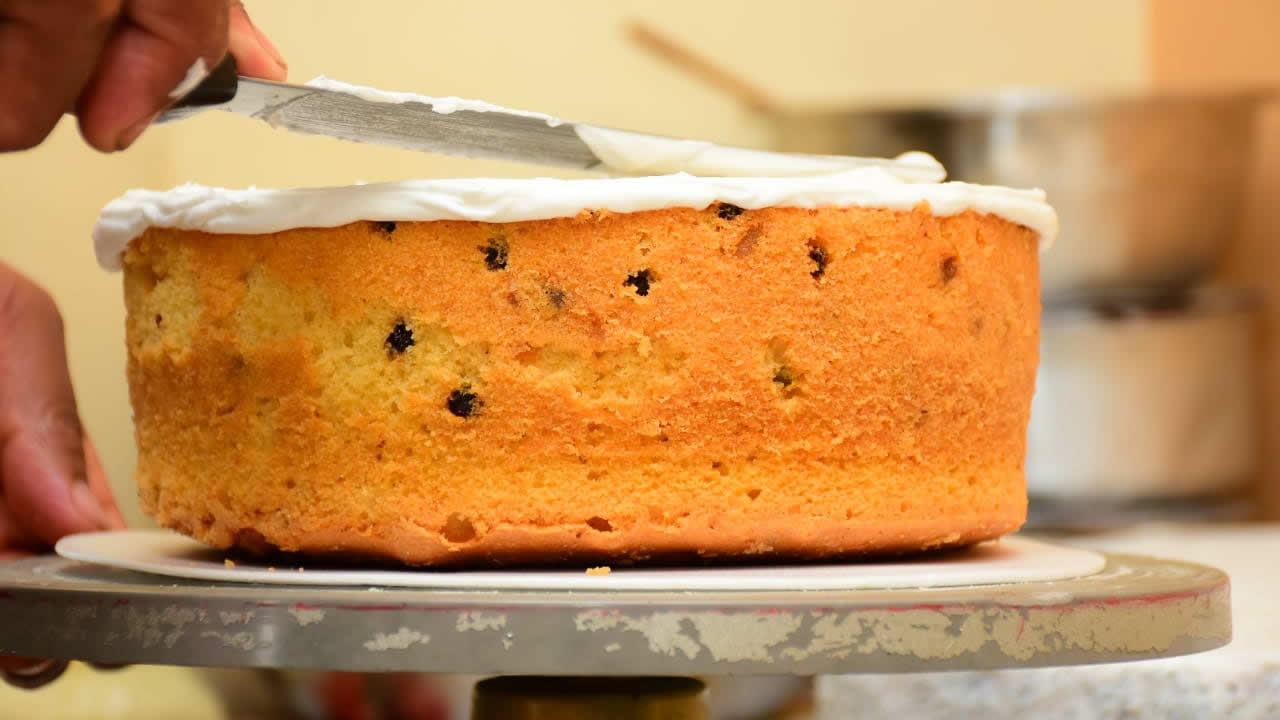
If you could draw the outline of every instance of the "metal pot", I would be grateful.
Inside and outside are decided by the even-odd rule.
[[[1207,288],[1163,298],[1124,297],[1070,307],[1047,307],[1042,319],[1041,361],[1031,413],[1026,464],[1028,492],[1034,500],[1081,501],[1087,514],[1096,515],[1100,504],[1179,499],[1210,500],[1234,495],[1257,478],[1257,438],[1256,297],[1240,291]]]
[[[1213,273],[1234,234],[1255,147],[1254,115],[1269,93],[1256,91],[1216,95],[1199,94],[1093,99],[1023,91],[1009,91],[932,107],[775,114],[779,148],[790,151],[886,156],[921,149],[940,159],[952,179],[985,184],[1043,188],[1060,216],[1061,234],[1042,265],[1042,285],[1047,300],[1086,296],[1117,288],[1173,289],[1187,286]]]

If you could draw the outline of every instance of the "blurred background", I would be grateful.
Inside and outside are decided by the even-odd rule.
[[[1280,2],[1225,0],[1208,9],[1197,0],[789,0],[667,0],[427,3],[411,0],[246,0],[250,13],[288,59],[294,83],[320,75],[381,88],[477,98],[581,121],[754,147],[871,154],[917,148],[938,153],[957,179],[1045,186],[1063,214],[1063,242],[1047,255],[1044,363],[1033,421],[1028,464],[1035,525],[1047,531],[1101,530],[1147,519],[1280,519],[1280,466],[1270,460],[1280,442],[1280,361],[1273,352],[1280,284],[1272,277],[1280,204],[1280,111],[1264,98],[1202,99],[1280,84]],[[288,134],[230,115],[211,113],[152,130],[128,153],[104,157],[85,148],[69,120],[38,150],[0,158],[0,257],[52,291],[66,318],[71,369],[85,423],[97,442],[129,521],[141,525],[132,483],[134,452],[127,391],[120,278],[96,266],[89,236],[99,208],[131,187],[166,188],[189,181],[226,186],[310,186],[424,177],[549,174],[545,169],[415,154]],[[150,668],[103,678],[87,671],[44,694],[49,717],[220,717],[229,712],[224,699],[191,691],[166,707],[156,692],[116,707],[68,700],[136,676],[143,685],[191,680],[160,680]],[[1093,100],[1194,92],[1193,107]],[[1086,98],[1082,105],[1045,97],[1046,93]]]

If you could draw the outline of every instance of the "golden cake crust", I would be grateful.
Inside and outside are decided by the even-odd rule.
[[[430,565],[778,557],[814,559],[968,544],[1014,531],[1025,518],[1025,433],[1037,359],[1039,303],[1036,233],[994,216],[853,208],[741,210],[715,206],[498,224],[456,221],[372,223],[245,237],[151,228],[125,254],[130,386],[136,417],[141,503],[159,522],[219,547],[362,555]]]

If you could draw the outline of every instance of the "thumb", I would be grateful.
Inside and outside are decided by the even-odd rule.
[[[13,516],[31,536],[51,544],[67,534],[108,528],[108,517],[88,484],[83,436],[66,361],[62,321],[54,302],[46,292],[7,266],[0,264],[0,477],[5,502]]]
[[[287,64],[280,52],[268,37],[252,22],[240,0],[232,0],[230,5],[229,24],[229,51],[235,58],[241,73],[248,76],[277,81],[285,81],[287,74]]]

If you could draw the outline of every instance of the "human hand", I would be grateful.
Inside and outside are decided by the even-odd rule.
[[[0,0],[0,109],[0,152],[32,148],[44,140],[65,112],[75,112],[87,144],[105,153],[128,148],[173,100],[172,93],[200,61],[207,70],[215,68],[228,51],[236,58],[241,74],[277,80],[284,79],[287,67],[276,48],[251,22],[240,0]]]
[[[315,704],[330,720],[447,720],[452,716],[450,699],[447,691],[432,675],[396,673],[382,675],[353,673],[323,673],[316,677],[310,689]]]
[[[66,360],[62,320],[54,301],[44,290],[8,266],[0,262],[0,561],[49,550],[62,536],[82,532],[125,527],[97,453],[81,425]],[[32,688],[51,681],[65,670],[66,662],[0,656],[0,670],[9,683]]]

